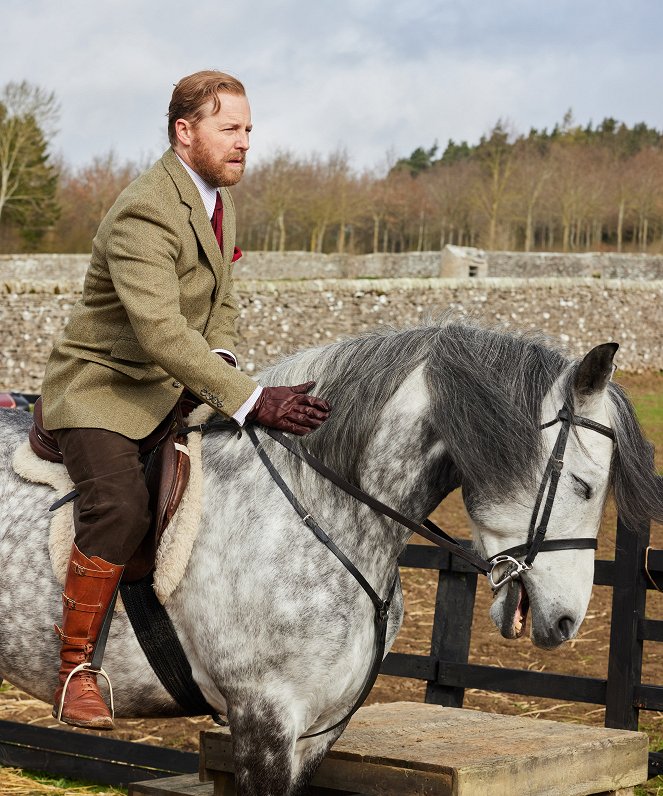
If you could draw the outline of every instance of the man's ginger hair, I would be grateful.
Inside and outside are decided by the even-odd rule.
[[[169,106],[168,115],[168,138],[173,147],[177,142],[175,124],[178,119],[185,119],[195,125],[199,123],[205,116],[205,107],[210,99],[212,103],[212,114],[217,113],[221,105],[219,93],[226,93],[241,96],[246,96],[245,88],[239,80],[230,75],[217,70],[204,70],[182,78],[175,86]]]

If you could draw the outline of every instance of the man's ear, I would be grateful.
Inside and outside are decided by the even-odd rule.
[[[193,127],[190,121],[182,118],[176,120],[175,125],[175,134],[179,145],[187,149],[191,144],[191,135]]]

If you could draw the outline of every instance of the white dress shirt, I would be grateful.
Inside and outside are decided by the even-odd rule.
[[[211,221],[216,203],[217,188],[210,185],[176,154],[179,160],[195,184],[199,192],[207,214]],[[254,406],[261,394],[263,389],[259,384],[249,398],[232,416],[240,426],[243,426],[247,415]],[[214,352],[221,353],[228,355],[232,358],[237,366],[237,360],[233,352],[223,349],[213,349]]]

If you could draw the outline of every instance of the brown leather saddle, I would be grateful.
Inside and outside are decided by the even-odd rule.
[[[190,462],[185,436],[176,432],[183,427],[183,407],[180,402],[149,436],[138,443],[150,497],[151,526],[149,531],[126,566],[122,578],[123,582],[133,582],[141,579],[150,573],[154,567],[156,553],[160,539],[178,507],[188,482],[190,471]],[[43,425],[41,396],[34,405],[34,421],[29,433],[30,446],[37,456],[51,462],[62,463],[63,458],[55,438]]]

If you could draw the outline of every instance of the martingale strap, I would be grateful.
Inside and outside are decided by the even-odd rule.
[[[470,550],[465,548],[431,521],[427,520],[420,524],[412,520],[345,479],[304,448],[297,447],[291,440],[279,431],[269,428],[264,428],[265,433],[343,491],[377,512],[384,515],[464,560],[484,574],[488,573],[491,569],[491,564]]]
[[[263,448],[253,428],[248,426],[247,433],[262,462],[277,485],[304,523],[325,546],[332,552],[345,568],[356,580],[372,601],[375,611],[374,615],[375,637],[372,662],[359,695],[349,712],[340,720],[331,726],[316,732],[300,736],[300,738],[313,738],[327,733],[346,723],[362,705],[375,683],[384,655],[390,607],[399,577],[398,565],[390,587],[387,598],[383,601],[363,575],[346,555],[336,545],[306,510],[301,505],[292,491],[285,482]]]

